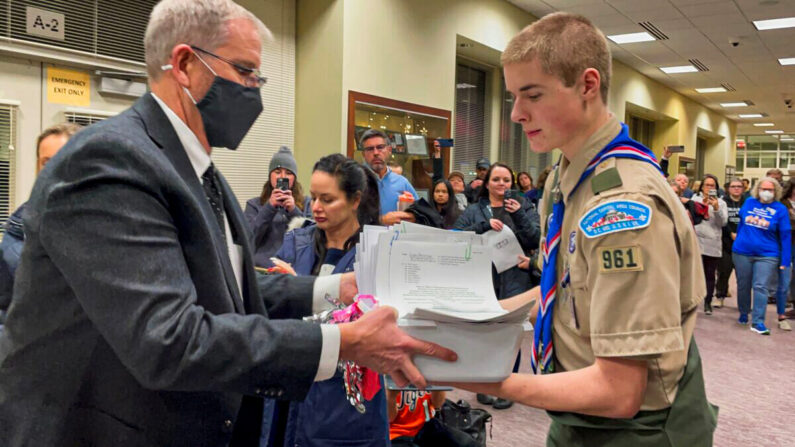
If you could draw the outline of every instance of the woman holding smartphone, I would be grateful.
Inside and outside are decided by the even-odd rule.
[[[717,196],[718,179],[713,175],[707,173],[700,183],[700,186],[692,200],[698,203],[703,203],[709,206],[709,217],[694,227],[702,254],[702,262],[706,280],[707,292],[704,302],[704,312],[707,316],[712,314],[712,298],[715,287],[717,267],[722,255],[722,235],[723,227],[728,223],[728,211],[726,202]]]
[[[488,170],[476,202],[469,206],[456,222],[455,229],[475,232],[480,235],[490,230],[500,232],[506,225],[512,230],[526,255],[538,247],[540,234],[539,216],[534,206],[514,189],[514,177],[512,169],[503,163],[494,163]],[[529,271],[515,266],[499,274],[492,268],[494,286],[498,300],[512,297],[531,288],[531,276]],[[505,409],[513,405],[512,401],[478,393],[477,400],[483,404],[492,404],[495,409]],[[518,355],[513,372],[518,371],[520,357]]]
[[[264,184],[262,194],[247,201],[244,213],[251,232],[255,249],[254,261],[257,267],[273,267],[270,259],[280,248],[289,224],[295,219],[307,218],[311,217],[311,209],[309,205],[309,198],[304,198],[301,186],[296,177],[297,164],[289,148],[282,146],[272,158],[269,165],[269,180]]]

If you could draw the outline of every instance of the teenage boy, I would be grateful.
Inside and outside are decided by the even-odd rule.
[[[506,84],[514,99],[512,120],[521,124],[534,152],[547,154],[557,147],[564,154],[547,180],[541,205],[543,272],[541,287],[502,302],[508,308],[535,298],[539,304],[530,317],[536,321],[532,357],[533,374],[514,374],[499,384],[457,384],[474,392],[495,395],[549,411],[552,421],[547,438],[547,446],[710,446],[716,422],[716,411],[706,400],[699,354],[693,338],[697,309],[705,294],[704,276],[694,229],[678,199],[666,182],[651,151],[628,137],[628,129],[606,108],[612,61],[604,35],[583,16],[555,12],[529,26],[512,39],[502,55]]]

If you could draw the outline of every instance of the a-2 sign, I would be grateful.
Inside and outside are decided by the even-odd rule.
[[[26,10],[26,33],[32,35],[63,41],[65,40],[65,15],[60,13],[54,12],[33,7],[27,5]]]

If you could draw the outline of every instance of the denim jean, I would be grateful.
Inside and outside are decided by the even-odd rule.
[[[733,257],[737,279],[738,301],[738,307],[741,315],[747,315],[751,309],[751,291],[753,287],[753,304],[752,325],[764,324],[768,296],[768,288],[772,275],[778,275],[779,260],[775,257],[768,257],[746,256],[734,252]]]
[[[788,298],[789,290],[792,274],[792,266],[785,269],[779,269],[778,284],[776,295],[776,300],[777,314],[782,315],[786,312],[786,305]]]

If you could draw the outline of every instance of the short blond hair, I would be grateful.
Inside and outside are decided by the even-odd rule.
[[[605,105],[607,104],[612,66],[610,51],[604,34],[583,16],[562,12],[557,12],[548,15],[526,27],[510,40],[501,57],[502,65],[526,62],[538,60],[543,70],[548,74],[558,77],[567,88],[573,86],[580,75],[588,68],[596,69],[600,76],[600,95]]]

